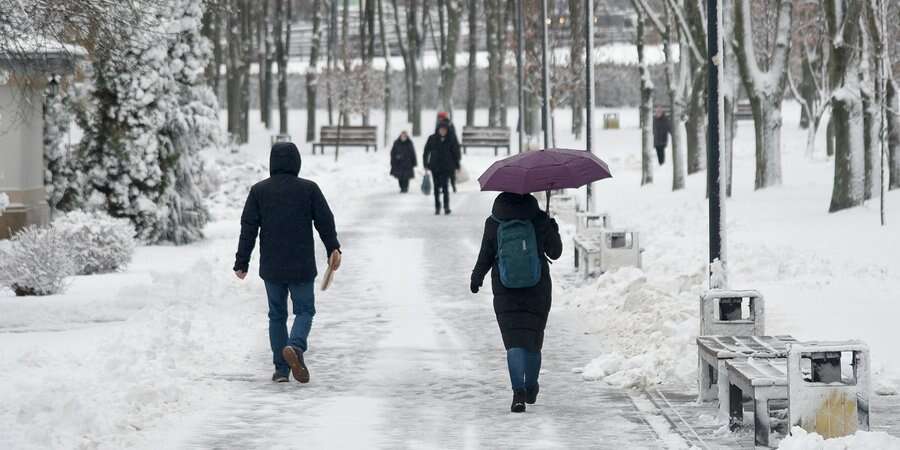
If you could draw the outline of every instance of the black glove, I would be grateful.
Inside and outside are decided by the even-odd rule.
[[[481,286],[481,282],[477,281],[476,279],[472,279],[470,282],[470,289],[473,294],[477,294],[478,293]]]

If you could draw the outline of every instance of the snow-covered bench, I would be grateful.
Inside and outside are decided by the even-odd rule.
[[[721,403],[727,401],[729,390],[726,362],[733,360],[744,360],[748,358],[783,358],[787,356],[787,344],[795,341],[790,335],[780,336],[701,336],[697,338],[698,356],[698,395],[700,401],[712,401],[718,399]],[[724,418],[727,414],[727,407],[722,407],[719,414]]]
[[[574,242],[575,251],[580,258],[576,265],[579,271],[586,277],[600,274],[621,267],[641,267],[642,261],[641,255],[642,251],[639,245],[639,232],[616,230],[603,230],[594,234],[575,235]]]
[[[494,155],[497,156],[499,148],[505,148],[508,156],[510,153],[510,132],[509,128],[501,127],[486,127],[464,126],[460,146],[463,153],[465,154],[468,147],[485,147],[494,149]]]
[[[786,358],[735,359],[725,362],[725,375],[728,386],[728,394],[720,397],[720,413],[727,413],[732,430],[739,428],[744,420],[743,402],[745,398],[753,401],[755,446],[774,447],[778,445],[777,436],[783,436],[794,426],[799,426],[810,432],[816,432],[827,438],[846,436],[869,428],[869,349],[859,341],[840,342],[822,342],[788,343]]]
[[[700,328],[700,336],[707,336],[719,335],[728,336],[742,336],[746,335],[761,336],[765,334],[765,305],[763,296],[756,290],[724,290],[714,289],[706,292],[700,298],[701,317]]]
[[[579,235],[593,231],[598,231],[604,229],[612,228],[611,219],[608,213],[600,213],[578,212],[576,215],[576,234]]]
[[[376,127],[372,126],[323,126],[320,130],[319,142],[313,144],[313,155],[318,147],[324,155],[324,146],[343,147],[347,146],[354,147],[364,147],[367,153],[370,146],[377,152],[377,138]]]
[[[753,120],[753,116],[752,107],[749,101],[745,100],[737,103],[735,110],[734,119],[738,121],[749,120]]]

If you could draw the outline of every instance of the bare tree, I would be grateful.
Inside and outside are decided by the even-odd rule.
[[[863,7],[863,0],[825,0],[826,21],[831,45],[831,57],[829,63],[829,77],[832,93],[832,117],[835,146],[835,167],[833,191],[829,211],[833,212],[860,205],[864,200],[864,158],[863,115],[858,66],[860,57],[859,52],[860,18]]]
[[[259,64],[259,99],[261,120],[267,129],[271,127],[272,82],[273,74],[272,70],[274,62],[274,48],[271,27],[270,0],[264,0],[262,4],[261,12],[258,23],[257,36],[258,42]]]
[[[443,43],[441,54],[441,99],[442,109],[449,112],[452,116],[453,106],[453,94],[456,76],[456,57],[459,41],[461,26],[461,0],[443,0],[442,3],[446,11],[447,21],[447,28],[446,39],[442,39]]]
[[[290,15],[291,5],[289,0],[275,0],[276,4],[275,13],[275,54],[278,71],[278,89],[279,129],[279,134],[288,134],[287,72],[288,58],[288,46],[285,41],[289,34],[290,26],[285,26],[285,22],[290,20]]]
[[[321,38],[321,20],[322,0],[313,0],[312,13],[312,18],[313,24],[309,61],[306,74],[306,91],[307,95],[306,112],[307,117],[306,132],[306,142],[311,142],[315,140],[316,126],[317,125],[316,118],[318,82],[318,66]]]
[[[750,0],[736,0],[734,9],[735,21],[736,56],[743,83],[748,94],[753,113],[756,142],[756,165],[755,188],[760,189],[780,184],[782,179],[781,158],[781,131],[782,125],[781,108],[787,80],[788,61],[791,47],[792,0],[777,0],[777,20],[772,53],[769,59],[768,70],[764,70],[760,65],[753,39],[753,31]]]
[[[815,149],[815,139],[823,117],[830,107],[830,88],[828,84],[828,54],[826,50],[827,31],[825,27],[823,14],[818,10],[808,11],[800,17],[804,18],[795,27],[795,42],[800,45],[799,51],[800,69],[803,81],[798,86],[790,69],[787,74],[789,86],[793,96],[800,105],[803,112],[801,123],[805,120],[807,132],[806,155],[811,158]]]
[[[476,99],[478,92],[476,76],[477,62],[478,22],[478,9],[479,0],[468,0],[468,52],[467,75],[466,117],[466,126],[474,126],[475,120]]]
[[[381,38],[381,49],[385,59],[384,82],[384,115],[383,138],[383,146],[389,146],[391,133],[392,93],[391,84],[392,74],[392,70],[390,46],[388,44],[388,38],[384,21],[384,13],[382,0],[377,0],[379,31]]]
[[[642,166],[641,185],[649,184],[653,182],[654,147],[652,122],[653,118],[653,94],[654,86],[645,53],[645,16],[642,9],[635,3],[635,9],[637,13],[636,36],[636,45],[638,54],[640,81],[640,120],[642,143]]]
[[[579,93],[584,92],[582,80],[584,76],[584,59],[585,43],[583,13],[582,5],[585,0],[568,0],[569,21],[571,42],[569,60],[569,70],[574,76],[573,78],[576,82],[574,87]],[[570,102],[572,117],[571,131],[576,139],[581,139],[584,123],[584,111],[586,100],[584,95],[570,95]]]

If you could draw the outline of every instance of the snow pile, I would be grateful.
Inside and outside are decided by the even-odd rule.
[[[71,256],[69,243],[64,235],[52,227],[32,227],[23,229],[13,237],[8,248],[0,249],[0,286],[8,287],[20,296],[33,295],[51,295],[64,291],[66,278],[75,272],[75,266]]]
[[[705,281],[705,270],[698,270],[691,274],[650,278],[639,268],[624,268],[603,275],[590,284],[564,291],[560,298],[587,317],[595,334],[599,334],[609,351],[593,360],[581,370],[584,380],[601,380],[613,386],[639,388],[649,385],[674,381],[689,383],[695,376],[694,360],[684,356],[696,354],[694,339],[697,334],[698,314],[698,297]]]
[[[778,448],[782,450],[881,450],[900,449],[900,439],[883,432],[868,432],[860,431],[853,435],[841,438],[825,439],[817,433],[810,433],[799,427],[794,427],[790,435],[783,440]]]
[[[4,211],[9,206],[10,202],[8,195],[6,193],[0,192],[0,214],[1,216]]]
[[[124,267],[131,260],[136,244],[135,237],[136,231],[127,219],[114,218],[105,213],[99,212],[85,212],[75,211],[67,214],[54,221],[53,227],[59,230],[70,245],[70,251],[76,265],[76,274],[83,275],[115,271]]]

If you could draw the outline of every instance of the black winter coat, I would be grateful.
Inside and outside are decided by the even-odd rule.
[[[534,352],[541,351],[545,328],[552,301],[552,282],[549,269],[549,260],[557,260],[562,254],[562,244],[557,223],[539,208],[537,201],[532,195],[522,195],[503,192],[494,201],[492,216],[502,220],[518,219],[523,220],[531,220],[535,228],[539,253],[543,256],[541,281],[532,288],[510,289],[503,286],[500,280],[496,256],[498,222],[489,217],[486,221],[480,252],[471,276],[473,284],[480,285],[489,270],[491,270],[494,309],[506,349],[521,347]]]
[[[447,136],[443,137],[436,133],[429,137],[424,149],[423,160],[423,164],[426,169],[436,173],[446,174],[450,174],[459,169],[461,156],[458,142],[454,139],[449,132]]]
[[[255,184],[251,189],[245,204],[241,218],[241,233],[234,267],[235,271],[248,271],[250,258],[258,233],[260,238],[260,277],[269,281],[294,282],[308,282],[314,280],[317,274],[312,229],[314,225],[329,255],[340,246],[335,229],[334,217],[320,189],[314,182],[298,177],[301,165],[300,153],[293,143],[278,143],[272,146],[270,158],[270,177]]]
[[[448,136],[452,137],[458,145],[459,141],[454,124],[450,120],[446,119],[440,120],[440,119],[436,122],[435,129],[435,134],[437,134],[440,127],[442,123],[446,123],[448,127]]]
[[[394,141],[391,152],[391,175],[399,179],[410,179],[414,177],[414,173],[413,169],[417,166],[417,157],[412,140],[408,138],[405,142],[398,139]]]
[[[668,144],[668,138],[671,131],[671,123],[667,115],[659,116],[654,115],[653,120],[653,129],[654,147],[666,147]]]

